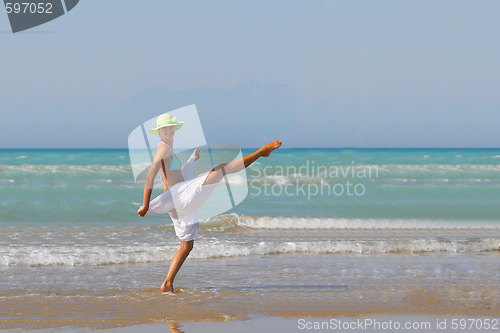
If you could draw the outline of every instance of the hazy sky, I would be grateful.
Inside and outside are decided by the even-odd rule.
[[[284,140],[284,147],[500,147],[497,125],[500,119],[500,26],[498,1],[309,1],[238,0],[218,1],[174,1],[82,0],[72,11],[53,21],[25,32],[11,34],[6,12],[0,13],[0,44],[2,48],[0,66],[0,148],[126,148],[128,135],[136,126],[160,113],[195,103],[208,141],[230,141],[245,147],[255,147],[275,138]]]

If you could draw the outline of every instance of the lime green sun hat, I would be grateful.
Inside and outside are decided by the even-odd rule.
[[[167,113],[161,115],[157,118],[156,123],[157,127],[152,129],[148,129],[151,134],[157,134],[159,133],[158,129],[163,127],[170,126],[175,126],[175,131],[179,130],[182,126],[184,122],[183,121],[179,122],[176,121],[176,118],[171,115]]]

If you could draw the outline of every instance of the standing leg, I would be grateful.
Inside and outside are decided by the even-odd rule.
[[[190,241],[181,241],[181,245],[179,249],[176,253],[173,258],[166,278],[164,282],[161,287],[162,292],[174,292],[173,282],[177,273],[192,249],[193,248],[194,240]]]
[[[210,173],[204,181],[203,185],[216,183],[220,181],[224,175],[224,173],[227,174],[234,173],[242,170],[250,165],[254,162],[260,157],[268,157],[272,151],[280,147],[283,141],[276,140],[263,146],[253,153],[245,156],[237,160],[232,161],[227,163],[223,163],[216,166]]]

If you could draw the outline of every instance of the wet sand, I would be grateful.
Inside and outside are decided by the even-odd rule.
[[[176,279],[176,294],[162,294],[159,289],[166,267],[158,264],[118,265],[96,267],[50,268],[52,275],[48,275],[44,267],[3,268],[0,273],[9,281],[0,291],[0,327],[6,329],[62,328],[66,331],[72,328],[108,328],[127,327],[143,324],[159,324],[165,330],[167,323],[177,323],[183,327],[202,327],[194,322],[224,322],[225,327],[244,320],[273,317],[282,318],[296,318],[322,318],[420,315],[435,316],[496,317],[500,312],[500,291],[498,287],[498,253],[485,254],[381,255],[275,255],[205,260],[201,259],[188,260]],[[37,274],[45,279],[36,284]],[[78,281],[87,281],[88,285],[78,285]]]
[[[454,332],[458,331],[463,332],[496,332],[500,326],[500,317],[492,317],[478,316],[474,317],[456,316],[447,316],[443,317],[418,315],[382,315],[369,317],[296,318],[270,317],[261,317],[243,321],[237,320],[222,322],[172,322],[156,324],[145,324],[107,329],[106,332],[115,333],[138,333],[147,331],[149,333],[162,333],[166,332],[179,333],[195,332],[212,333],[230,333],[234,332],[243,333],[263,332],[282,333],[312,331],[358,332],[371,332],[409,330],[416,332]],[[85,333],[95,331],[95,328],[74,328],[64,327],[53,329],[40,329],[35,331],[41,333],[52,333],[56,332],[67,333]],[[26,329],[7,329],[5,333],[16,332],[31,332]]]

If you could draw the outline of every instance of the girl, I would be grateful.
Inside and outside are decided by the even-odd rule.
[[[224,175],[240,171],[247,167],[260,157],[268,157],[272,151],[281,146],[282,141],[274,141],[263,146],[253,153],[231,162],[219,164],[208,172],[192,178],[185,177],[188,172],[184,170],[191,168],[194,173],[192,165],[199,157],[199,149],[195,150],[188,162],[182,166],[173,149],[174,133],[182,127],[183,122],[177,122],[174,117],[167,113],[157,117],[157,127],[148,131],[153,134],[159,134],[161,140],[154,159],[147,176],[144,188],[143,204],[137,212],[142,218],[147,213],[169,213],[173,221],[175,232],[181,243],[180,248],[173,257],[167,276],[161,287],[162,292],[174,292],[173,282],[177,273],[192,249],[195,237],[199,227],[199,220],[191,224],[193,218],[197,219],[196,209],[203,204]],[[150,202],[154,180],[161,167],[162,171],[161,175],[164,185],[164,192],[156,198]],[[175,164],[179,165],[180,169],[172,168]]]

